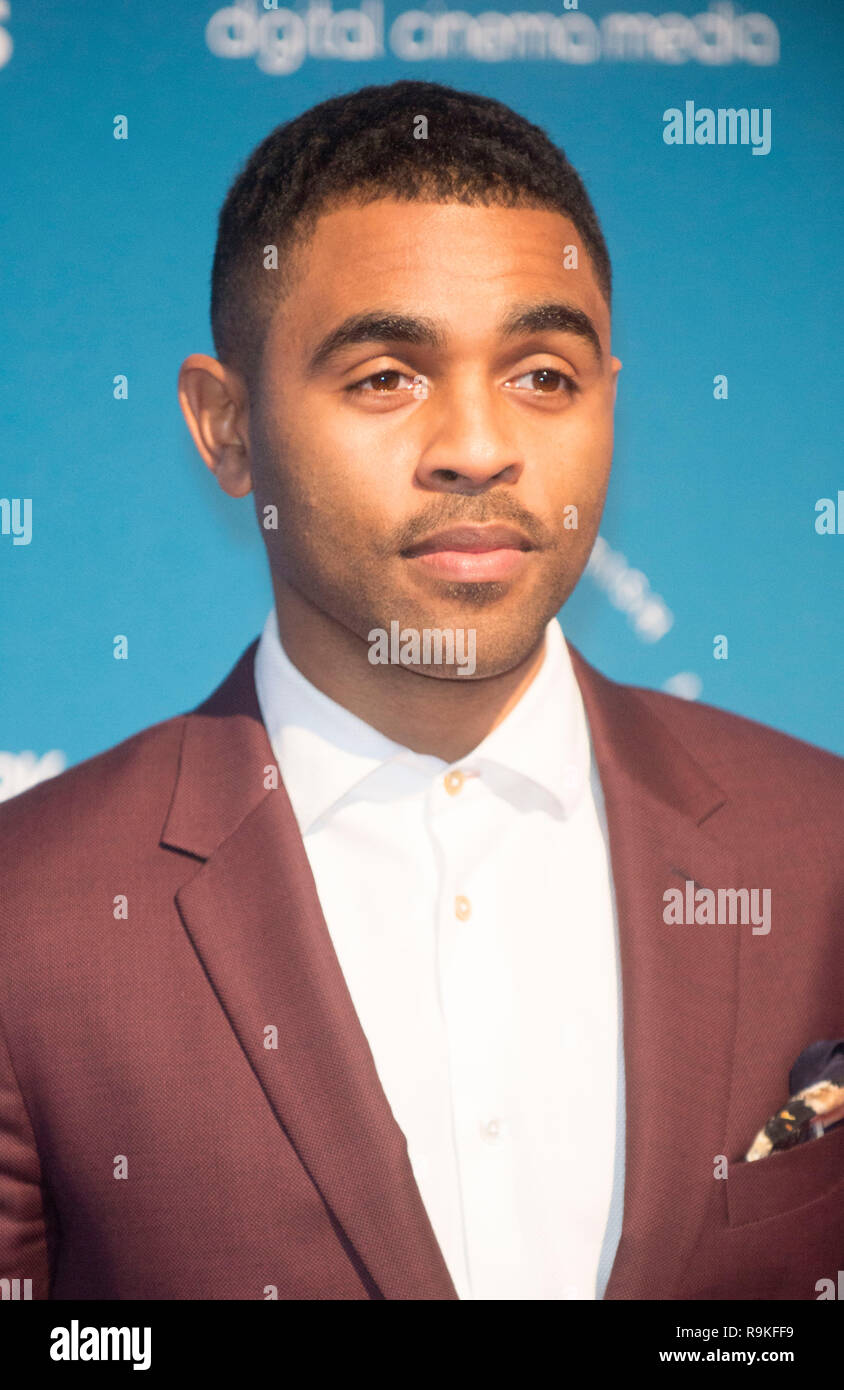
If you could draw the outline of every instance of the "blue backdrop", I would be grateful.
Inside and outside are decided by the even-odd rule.
[[[840,397],[841,105],[844,27],[840,0],[768,0],[761,14],[699,0],[674,0],[670,15],[593,0],[550,0],[549,10],[452,10],[441,0],[413,9],[373,0],[343,11],[329,3],[272,10],[254,3],[87,0],[84,6],[0,0],[0,98],[3,104],[3,298],[2,471],[0,475],[0,799],[202,699],[259,629],[272,597],[251,501],[226,500],[194,450],[176,399],[177,367],[190,351],[211,351],[207,293],[218,209],[236,169],[273,126],[325,97],[371,83],[415,76],[497,96],[549,131],[583,174],[604,226],[615,270],[613,351],[622,359],[614,471],[598,547],[562,619],[567,636],[609,676],[704,699],[842,753],[844,472],[837,429]],[[707,108],[770,111],[770,152],[745,144],[666,144],[666,111]],[[113,660],[115,635],[128,636],[129,660]],[[128,398],[114,399],[114,377],[126,375]],[[728,637],[728,659],[714,659],[714,639]],[[126,117],[128,139],[114,139],[116,117]]]

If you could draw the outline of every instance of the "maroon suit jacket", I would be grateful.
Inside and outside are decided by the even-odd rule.
[[[253,643],[221,687],[197,710],[155,726],[0,807],[0,1278],[32,1278],[34,1298],[264,1299],[456,1299],[455,1291],[412,1174],[406,1143],[385,1097],[326,928],[302,841],[285,792],[265,787],[265,771],[274,761],[253,688]],[[814,1299],[816,1282],[844,1265],[844,1126],[796,1149],[714,1176],[718,1154],[735,1161],[788,1094],[788,1069],[807,1044],[844,1035],[844,814],[844,760],[743,718],[606,679],[572,648],[605,795],[621,943],[626,1081],[626,1176],[622,1235],[605,1296],[609,1299]],[[703,887],[771,888],[772,931],[754,936],[750,925],[665,925],[663,893],[690,878]],[[278,1049],[264,1048],[266,1026],[278,1028]],[[123,894],[129,916],[113,915]]]

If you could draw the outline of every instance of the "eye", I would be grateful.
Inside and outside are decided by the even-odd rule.
[[[352,384],[345,388],[349,393],[374,394],[394,394],[399,381],[403,380],[408,383],[408,389],[414,394],[418,394],[420,385],[424,384],[424,379],[418,376],[411,376],[396,369],[381,369],[360,381]],[[375,383],[372,387],[368,383]]]
[[[533,369],[510,381],[508,385],[527,380],[531,383],[527,388],[522,387],[516,388],[534,390],[543,395],[573,395],[578,388],[573,378],[557,369],[543,367]]]

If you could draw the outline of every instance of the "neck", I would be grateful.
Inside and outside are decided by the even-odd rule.
[[[276,579],[274,589],[280,640],[287,656],[304,677],[320,691],[390,739],[418,753],[436,756],[450,763],[465,757],[506,717],[536,676],[544,655],[544,634],[537,646],[517,667],[499,675],[477,679],[427,677],[400,665],[374,665],[369,662],[367,645],[350,631],[314,607],[283,582]]]

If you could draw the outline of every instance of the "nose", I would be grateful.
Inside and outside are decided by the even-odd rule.
[[[516,445],[510,409],[494,387],[481,382],[464,381],[444,389],[426,403],[424,417],[426,433],[416,472],[417,481],[425,490],[469,494],[480,493],[495,485],[516,483],[523,472],[524,460]]]

